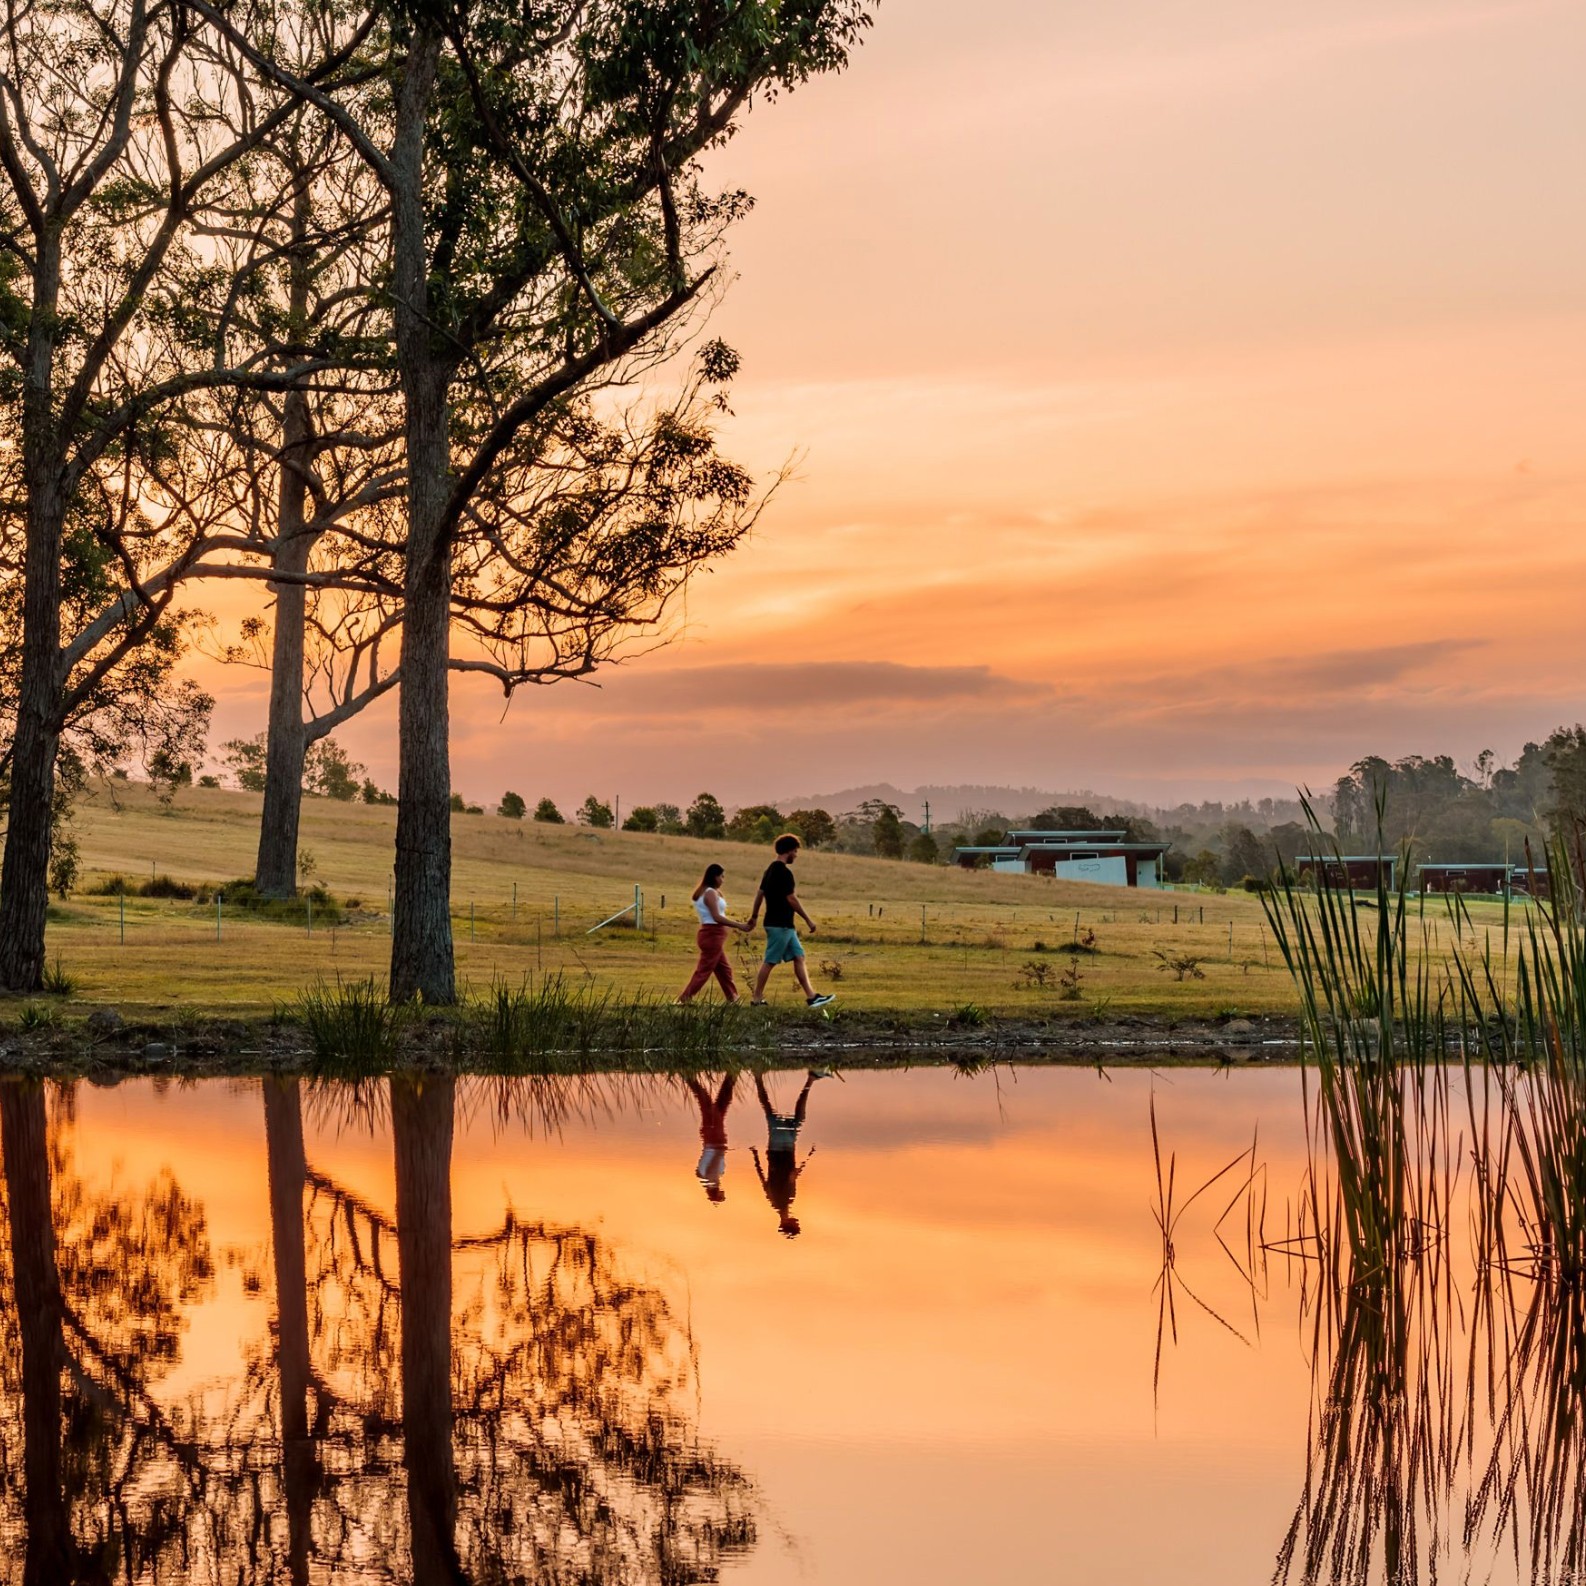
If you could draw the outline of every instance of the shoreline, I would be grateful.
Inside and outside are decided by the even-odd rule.
[[[975,1067],[999,1064],[1094,1066],[1299,1061],[1299,1020],[1277,1016],[1187,1019],[1130,1015],[1106,1020],[988,1017],[982,1025],[958,1028],[945,1016],[850,1010],[828,1020],[793,1012],[774,1015],[679,1062],[662,1049],[553,1051],[508,1064],[492,1057],[466,1019],[438,1010],[420,1017],[379,1064],[361,1065],[317,1052],[302,1020],[279,1016],[124,1019],[115,1009],[101,1008],[90,1015],[28,1030],[12,1026],[0,1033],[0,1075],[108,1083],[137,1077],[214,1078],[278,1075],[334,1079],[371,1078],[387,1071],[526,1076],[634,1074],[811,1065],[860,1070],[918,1066]]]

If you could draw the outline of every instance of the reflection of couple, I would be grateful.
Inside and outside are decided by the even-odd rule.
[[[792,1114],[776,1112],[762,1076],[754,1075],[755,1087],[767,1123],[768,1137],[764,1164],[752,1148],[757,1174],[769,1202],[778,1213],[780,1231],[791,1239],[801,1233],[799,1220],[790,1213],[798,1181],[814,1149],[806,1153],[803,1164],[797,1161],[797,1137],[805,1121],[809,1094],[817,1079],[832,1077],[829,1070],[809,1070]],[[726,1162],[726,1114],[734,1095],[737,1075],[727,1074],[714,1094],[696,1078],[687,1075],[685,1082],[700,1106],[702,1153],[696,1172],[708,1199],[717,1204],[726,1199],[722,1183]]]

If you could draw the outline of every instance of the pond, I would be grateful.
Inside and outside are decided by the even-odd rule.
[[[1298,1069],[1148,1071],[1036,1068],[767,1075],[705,1081],[390,1081],[354,1088],[276,1080],[0,1088],[6,1199],[0,1387],[0,1554],[4,1580],[792,1582],[1570,1580],[1581,1559],[1579,1308],[1571,1300],[1482,1295],[1453,1256],[1391,1311],[1329,1295],[1293,1237],[1308,1161]],[[1152,1109],[1176,1218],[1170,1269],[1158,1225]]]

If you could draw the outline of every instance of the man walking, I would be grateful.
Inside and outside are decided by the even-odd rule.
[[[831,994],[816,994],[807,972],[804,952],[795,924],[795,917],[802,919],[812,935],[818,928],[801,904],[796,893],[793,868],[802,846],[798,837],[786,833],[775,840],[775,857],[764,873],[747,922],[751,931],[759,919],[762,903],[765,909],[766,951],[753,991],[753,1005],[764,1005],[766,984],[774,967],[782,962],[790,962],[810,1008],[820,1008],[835,1000]]]

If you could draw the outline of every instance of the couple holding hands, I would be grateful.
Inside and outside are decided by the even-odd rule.
[[[766,947],[751,1001],[754,1006],[764,1006],[766,984],[775,965],[789,961],[809,1007],[820,1008],[834,1000],[833,995],[817,993],[810,982],[794,918],[801,918],[812,935],[818,929],[797,898],[793,869],[801,848],[800,838],[786,833],[775,840],[775,856],[762,877],[747,922],[730,920],[720,887],[726,872],[721,864],[709,864],[692,898],[700,923],[697,939],[700,955],[694,974],[679,996],[678,1003],[687,1005],[714,975],[729,1003],[740,1000],[725,948],[729,930],[753,931],[764,906]]]

